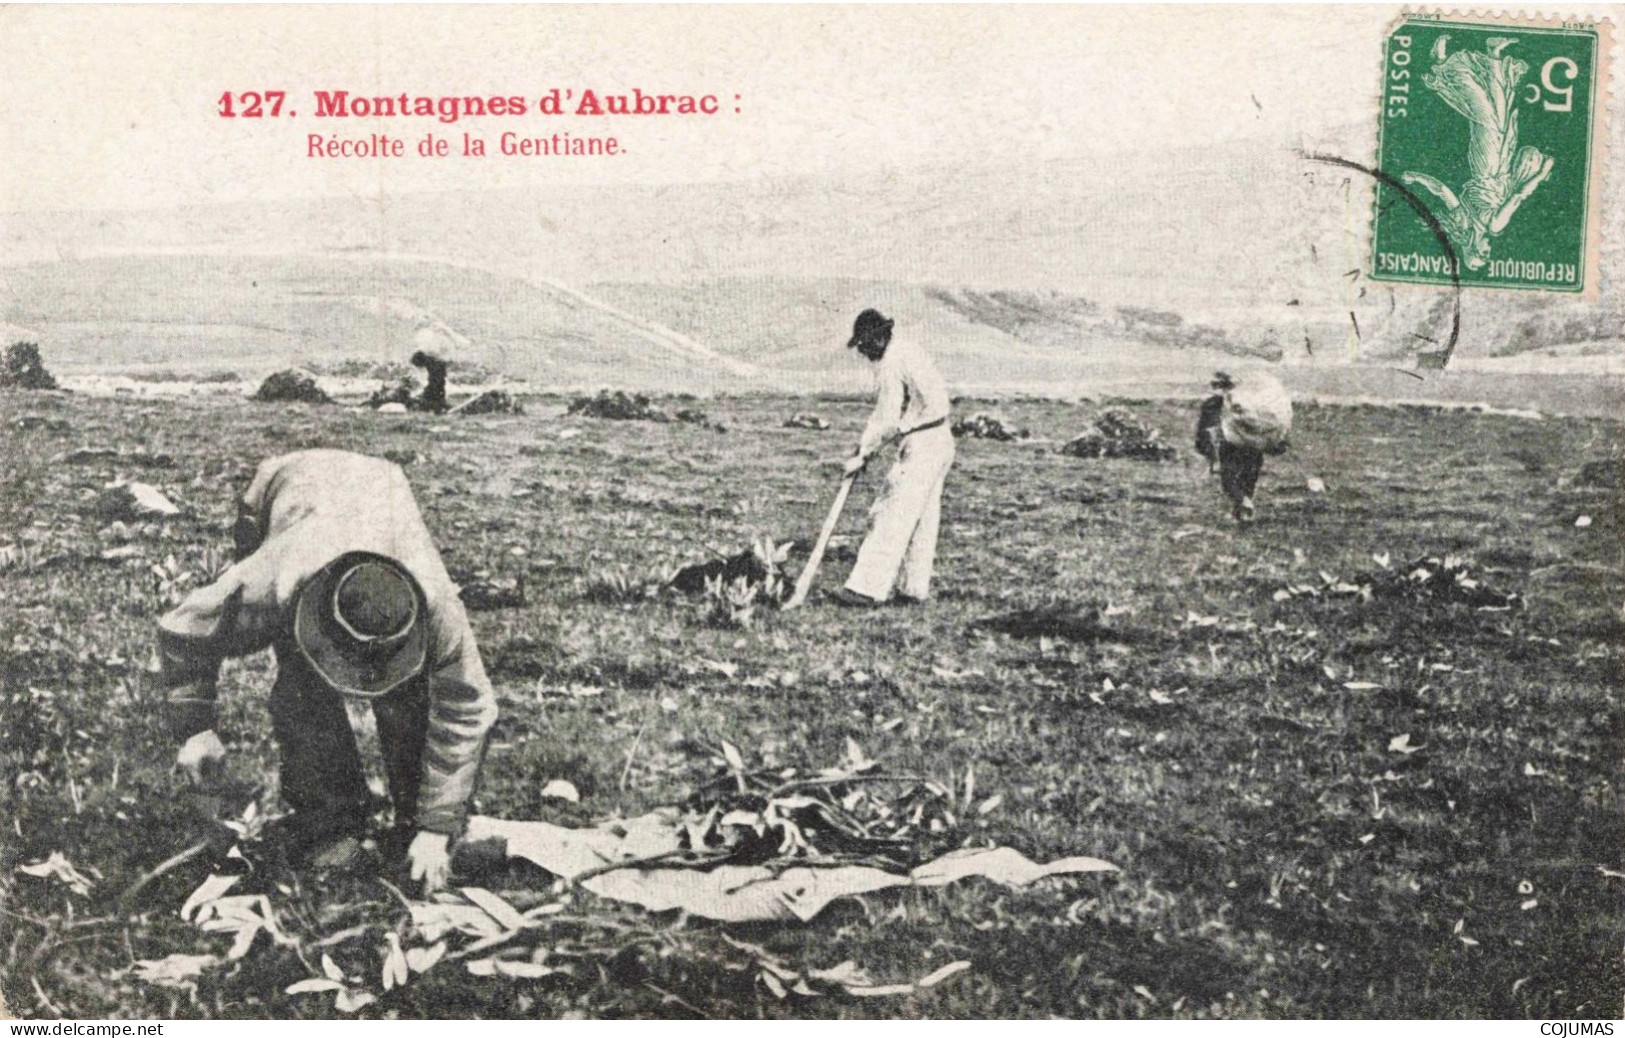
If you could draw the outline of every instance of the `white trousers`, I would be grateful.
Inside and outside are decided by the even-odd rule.
[[[922,600],[929,595],[940,523],[941,496],[945,479],[954,457],[955,445],[947,425],[906,436],[880,495],[870,510],[871,529],[863,542],[845,588],[878,600],[888,599],[899,582],[902,594]]]

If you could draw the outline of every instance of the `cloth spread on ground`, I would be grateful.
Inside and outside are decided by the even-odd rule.
[[[469,819],[468,841],[502,839],[509,857],[525,858],[566,881],[620,862],[642,862],[586,876],[579,886],[605,898],[638,904],[654,911],[680,910],[725,922],[810,920],[836,899],[897,887],[945,885],[974,875],[1009,886],[1024,886],[1049,876],[1118,870],[1110,863],[1094,857],[1067,857],[1041,866],[1008,847],[970,848],[953,851],[902,874],[864,865],[804,866],[776,869],[766,865],[720,865],[712,868],[664,867],[650,859],[667,856],[674,860],[682,853],[678,816],[672,811],[657,811],[633,819],[605,823],[590,829],[571,829],[542,822],[514,821],[478,816]]]

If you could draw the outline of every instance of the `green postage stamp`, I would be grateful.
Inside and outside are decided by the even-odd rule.
[[[1386,37],[1381,111],[1371,276],[1377,280],[1594,294],[1597,290],[1600,208],[1606,140],[1608,23],[1513,17],[1464,18],[1410,14]]]

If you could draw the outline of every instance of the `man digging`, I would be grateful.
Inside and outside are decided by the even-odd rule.
[[[856,476],[879,449],[894,441],[900,444],[898,456],[870,513],[872,521],[845,586],[831,595],[840,604],[859,607],[874,606],[892,599],[894,587],[900,603],[919,603],[928,598],[939,529],[942,489],[956,449],[948,423],[950,403],[947,387],[938,370],[916,343],[893,335],[893,322],[872,308],[859,313],[848,345],[872,363],[877,381],[877,400],[856,452],[844,465],[848,477]]]
[[[1196,432],[1196,448],[1220,474],[1223,491],[1232,503],[1232,516],[1243,525],[1252,523],[1255,513],[1254,494],[1266,454],[1281,454],[1287,449],[1292,415],[1290,398],[1281,383],[1271,376],[1255,372],[1238,379],[1222,371],[1215,374],[1210,386],[1217,392],[1202,404]]]
[[[357,857],[371,812],[371,797],[352,720],[372,713],[398,835],[412,834],[406,855],[411,877],[429,891],[444,885],[450,869],[450,843],[462,833],[497,707],[466,615],[400,467],[386,461],[340,450],[306,450],[262,462],[239,507],[235,533],[238,562],[211,585],[198,589],[159,621],[160,678],[174,735],[185,740],[176,762],[195,783],[221,767],[226,751],[216,731],[216,680],[222,660],[273,647],[278,671],[268,704],[281,756],[281,794],[294,811],[289,837],[290,859],[318,870],[346,865]]]

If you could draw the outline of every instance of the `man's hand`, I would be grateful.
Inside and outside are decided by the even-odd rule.
[[[226,755],[226,750],[216,732],[211,729],[192,735],[182,746],[176,755],[176,765],[185,773],[192,784],[197,785],[215,777],[222,768]]]
[[[407,852],[411,879],[415,882],[421,880],[424,894],[429,894],[444,887],[449,877],[450,869],[449,837],[445,834],[422,830],[417,833]]]
[[[867,463],[867,457],[861,454],[855,454],[846,460],[843,470],[845,475],[852,476],[863,471]]]

